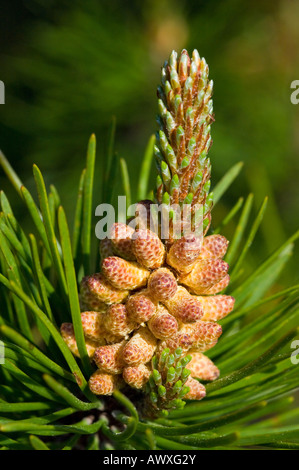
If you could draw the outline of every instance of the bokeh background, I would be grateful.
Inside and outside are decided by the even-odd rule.
[[[298,186],[299,166],[299,105],[293,105],[290,100],[292,80],[299,79],[299,2],[295,0],[225,0],[221,1],[187,0],[71,0],[1,1],[0,28],[0,78],[6,85],[6,104],[0,107],[0,147],[29,189],[33,189],[32,164],[36,163],[43,172],[47,183],[54,183],[58,189],[70,218],[74,208],[78,181],[84,162],[88,138],[93,131],[97,137],[97,168],[100,173],[107,155],[108,137],[111,120],[116,117],[116,150],[119,156],[126,159],[134,192],[142,156],[149,137],[155,132],[156,88],[159,82],[161,66],[172,50],[197,48],[201,56],[205,56],[210,68],[210,76],[214,81],[214,108],[216,120],[212,130],[213,144],[210,154],[212,165],[212,184],[216,183],[231,166],[240,161],[244,162],[244,170],[214,210],[214,220],[220,222],[239,197],[254,193],[255,211],[259,207],[265,195],[269,196],[268,209],[251,253],[246,262],[253,265],[261,261],[298,228],[299,198]],[[0,186],[13,202],[16,214],[26,226],[21,203],[1,171]],[[293,284],[298,272],[296,256],[285,275]],[[234,228],[234,221],[224,234],[229,237]],[[123,193],[119,182],[117,192]],[[154,185],[154,165],[151,180]],[[96,198],[95,205],[104,202]]]

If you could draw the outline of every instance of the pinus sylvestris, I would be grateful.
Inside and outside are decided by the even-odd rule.
[[[35,164],[33,170],[39,205],[0,151],[0,164],[19,195],[33,225],[32,233],[26,234],[15,216],[5,192],[0,192],[0,302],[0,449],[76,450],[127,449],[231,449],[264,448],[295,449],[299,447],[298,408],[291,408],[299,381],[296,356],[291,361],[290,352],[297,345],[292,342],[298,331],[298,285],[278,290],[276,280],[291,255],[299,231],[249,273],[245,261],[263,217],[268,202],[265,197],[250,227],[253,195],[238,200],[220,224],[211,230],[211,210],[240,172],[242,162],[233,166],[210,192],[211,165],[208,154],[211,144],[211,125],[214,119],[211,100],[213,84],[208,78],[208,66],[195,50],[190,58],[185,50],[178,56],[174,51],[163,67],[161,84],[158,89],[158,132],[150,140],[145,152],[138,183],[139,202],[136,207],[136,227],[131,225],[132,220],[112,225],[109,235],[94,253],[92,249],[93,186],[95,165],[96,141],[93,134],[88,143],[86,163],[80,178],[73,227],[71,232],[57,189],[52,184],[48,190],[39,168]],[[102,171],[101,191],[104,203],[111,202],[111,190],[117,186],[116,167],[119,162],[125,192],[130,201],[130,183],[125,161],[117,158],[112,143],[115,127],[113,122],[107,162]],[[148,198],[149,167],[154,154],[158,175],[152,197]],[[239,210],[240,214],[230,243],[220,232],[234,221]],[[157,218],[156,205],[163,205]]]
[[[221,234],[206,235],[210,225],[213,195],[210,191],[211,166],[208,154],[211,143],[211,124],[214,120],[212,101],[213,82],[208,78],[208,64],[194,49],[191,59],[185,49],[180,56],[174,51],[163,67],[161,84],[158,88],[158,130],[154,150],[158,172],[154,201],[147,200],[139,201],[136,212],[139,216],[134,228],[130,224],[114,223],[107,238],[101,242],[101,262],[99,272],[84,277],[80,284],[81,314],[83,328],[90,357],[98,367],[89,380],[90,391],[98,395],[111,395],[114,391],[127,385],[144,393],[146,412],[164,412],[184,405],[183,397],[190,400],[201,400],[207,392],[199,380],[215,380],[219,375],[219,370],[204,353],[216,345],[222,331],[221,326],[217,322],[230,313],[234,305],[234,297],[219,293],[229,285],[228,265],[223,259],[229,243]],[[61,333],[74,354],[78,354],[72,324],[64,323],[61,327]],[[156,205],[163,205],[162,221],[157,218],[158,230],[154,231],[150,224]],[[190,231],[186,232],[187,216],[181,212],[174,212],[175,205],[180,209],[189,208]],[[202,207],[201,221],[196,224],[195,216]],[[168,216],[167,225],[168,233],[165,237],[165,210]]]

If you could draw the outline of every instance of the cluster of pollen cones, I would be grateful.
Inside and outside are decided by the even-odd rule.
[[[218,294],[229,284],[228,265],[223,259],[229,242],[221,235],[212,235],[199,238],[191,233],[166,247],[157,234],[147,228],[134,229],[124,223],[114,223],[108,238],[101,241],[101,272],[84,277],[80,285],[81,318],[89,356],[98,369],[89,378],[89,387],[95,395],[111,395],[113,391],[127,385],[135,389],[144,390],[152,370],[152,359],[154,355],[158,356],[166,347],[171,351],[181,348],[183,357],[190,354],[192,358],[187,367],[191,372],[186,384],[190,389],[185,399],[197,400],[205,397],[205,388],[199,381],[208,381],[216,379],[219,375],[219,370],[204,353],[215,345],[222,332],[221,326],[217,322],[230,313],[234,305],[234,297]],[[79,356],[72,323],[62,323],[61,334],[74,355]]]

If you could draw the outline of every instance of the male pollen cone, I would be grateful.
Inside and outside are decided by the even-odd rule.
[[[177,290],[177,281],[173,273],[169,269],[165,268],[159,268],[150,275],[148,282],[148,288],[152,296],[159,301],[162,301],[172,297]]]
[[[134,233],[134,229],[127,225],[123,223],[114,223],[111,227],[109,234],[109,238],[111,242],[112,249],[114,253],[123,258],[127,260],[136,260],[133,250],[132,241],[132,237]],[[113,253],[112,254],[108,256],[113,256]]]
[[[212,99],[213,81],[209,79],[209,66],[195,49],[190,57],[185,49],[179,56],[174,50],[162,68],[161,84],[158,88],[158,127],[154,151],[158,173],[152,200],[143,200],[136,204],[135,218],[127,224],[119,222],[112,224],[105,239],[100,242],[99,248],[101,260],[96,273],[85,275],[80,284],[80,304],[82,325],[88,356],[97,369],[89,379],[90,390],[97,395],[110,395],[120,387],[131,387],[142,392],[147,399],[166,401],[178,403],[174,397],[188,389],[184,399],[201,400],[207,392],[199,380],[210,381],[218,378],[220,370],[204,353],[216,345],[223,330],[218,323],[234,309],[234,298],[223,292],[229,285],[228,265],[224,258],[228,248],[229,241],[220,234],[207,235],[211,222],[211,212],[213,205],[213,194],[211,190],[211,164],[208,153],[212,143],[211,126],[214,120]],[[64,322],[61,326],[61,335],[74,355],[80,357],[73,324]],[[190,223],[184,211],[187,205],[190,209]],[[157,209],[157,204],[163,204],[163,210]],[[188,369],[189,353],[192,357]]]
[[[102,273],[106,278],[115,288],[120,289],[135,289],[140,287],[146,285],[150,272],[135,262],[130,262],[126,260],[116,256],[110,256],[112,257],[105,258],[102,263]]]
[[[138,262],[143,266],[148,269],[155,269],[159,267],[163,264],[165,257],[165,249],[164,245],[157,235],[153,232],[147,229],[139,229],[135,234],[133,238],[133,251],[135,255]]]

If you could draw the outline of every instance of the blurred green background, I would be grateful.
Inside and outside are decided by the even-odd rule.
[[[84,162],[88,138],[93,131],[97,137],[98,179],[107,154],[109,126],[114,115],[117,121],[116,146],[117,154],[127,160],[133,191],[136,184],[141,158],[150,135],[155,132],[156,88],[159,82],[161,66],[172,50],[197,48],[201,56],[205,56],[210,68],[210,76],[214,81],[214,108],[216,120],[212,129],[213,144],[210,154],[212,165],[212,185],[234,164],[242,160],[245,165],[240,176],[213,211],[215,223],[219,223],[240,197],[254,191],[254,204],[257,211],[265,195],[269,196],[268,209],[255,243],[255,250],[246,263],[255,264],[276,248],[298,228],[299,198],[298,186],[299,122],[299,105],[290,104],[291,82],[299,77],[299,2],[295,0],[254,0],[246,2],[242,0],[207,1],[201,0],[102,0],[24,0],[1,3],[0,28],[1,63],[0,76],[6,87],[6,104],[0,107],[0,147],[31,191],[33,187],[32,164],[36,163],[43,172],[47,183],[55,183],[70,217],[74,209],[78,180]],[[23,208],[1,171],[0,184],[14,204],[16,216],[23,218]],[[296,257],[287,274],[293,284],[298,275]],[[224,234],[229,237],[235,227],[233,222]],[[96,193],[95,205],[102,202]],[[152,178],[153,185],[155,172],[153,165]],[[116,192],[123,193],[119,184]]]

